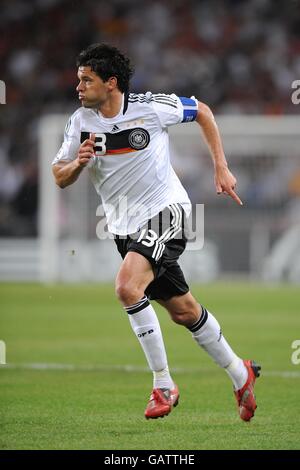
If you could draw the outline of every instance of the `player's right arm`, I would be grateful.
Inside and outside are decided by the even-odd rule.
[[[80,146],[77,155],[75,159],[71,161],[65,160],[61,160],[53,164],[52,168],[56,183],[59,187],[63,188],[72,184],[77,180],[80,174],[89,161],[94,156],[95,134],[91,134],[90,139],[86,139]]]
[[[77,180],[80,174],[89,161],[94,155],[95,134],[90,134],[90,138],[81,143],[82,115],[82,108],[79,108],[70,118],[67,123],[64,132],[64,140],[57,154],[52,163],[53,172],[56,183],[59,187],[63,188],[72,184]]]

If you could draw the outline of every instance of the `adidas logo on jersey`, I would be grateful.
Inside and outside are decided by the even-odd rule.
[[[112,132],[116,132],[120,130],[118,126],[116,125],[114,125],[111,131]]]

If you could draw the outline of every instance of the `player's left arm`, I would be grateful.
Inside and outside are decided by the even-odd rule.
[[[198,102],[198,112],[195,120],[201,127],[206,142],[210,151],[214,165],[215,177],[215,185],[217,194],[226,193],[240,205],[244,205],[235,191],[237,181],[235,177],[231,172],[228,167],[223,148],[220,133],[212,111],[204,102]]]

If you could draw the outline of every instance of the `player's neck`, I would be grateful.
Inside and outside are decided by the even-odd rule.
[[[122,104],[123,100],[123,96],[122,92],[118,90],[114,90],[109,96],[107,100],[102,104],[99,107],[99,111],[104,118],[112,118],[118,115],[121,109]]]

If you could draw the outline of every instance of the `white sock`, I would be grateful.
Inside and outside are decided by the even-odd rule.
[[[166,368],[160,371],[153,371],[153,388],[160,388],[173,389],[174,387],[174,383],[170,375],[168,366],[166,366]]]
[[[232,381],[235,389],[242,388],[247,379],[247,370],[242,361],[233,351],[223,336],[219,323],[212,314],[202,307],[202,314],[198,320],[193,326],[189,328],[193,337],[196,341],[213,359],[217,364],[226,370]]]
[[[235,390],[238,390],[242,388],[246,382],[248,377],[248,373],[242,359],[235,355],[235,356],[232,362],[229,366],[225,368],[225,370],[231,379]]]
[[[153,372],[153,388],[164,388],[173,389],[174,385],[169,372],[166,353],[160,326],[155,312],[152,306],[145,295],[140,301],[133,305],[124,308],[128,314],[130,323],[141,345],[150,368]]]

